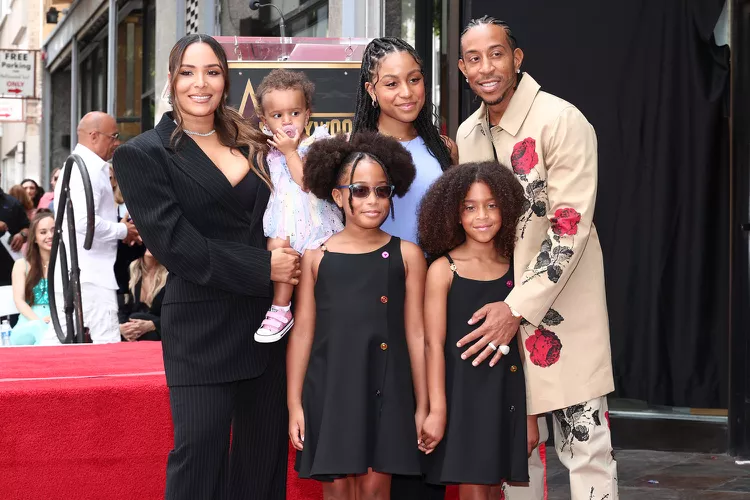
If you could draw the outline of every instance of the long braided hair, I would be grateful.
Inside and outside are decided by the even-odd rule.
[[[414,48],[402,39],[393,37],[382,37],[372,40],[367,46],[363,55],[357,94],[356,110],[352,128],[352,135],[365,131],[378,132],[378,121],[380,114],[380,107],[373,106],[370,97],[365,88],[366,83],[377,84],[379,64],[385,56],[398,52],[406,52],[411,55],[420,67],[422,74],[424,74],[424,66],[423,62]],[[435,124],[439,118],[435,110],[429,90],[425,88],[425,102],[414,123],[417,134],[422,138],[430,154],[437,159],[443,171],[449,168],[452,163],[449,149]]]

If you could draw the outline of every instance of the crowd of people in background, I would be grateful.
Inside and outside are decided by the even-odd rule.
[[[596,135],[578,108],[546,92],[521,68],[524,56],[507,24],[486,16],[470,22],[462,34],[459,68],[482,104],[460,127],[454,140],[439,133],[421,58],[406,41],[388,37],[372,40],[363,54],[352,135],[331,137],[323,126],[306,135],[315,89],[303,72],[273,70],[257,87],[257,126],[228,106],[228,63],[223,49],[211,36],[189,35],[178,42],[169,57],[169,100],[172,108],[153,129],[121,146],[115,118],[98,111],[81,119],[75,152],[84,159],[94,193],[95,231],[91,250],[81,248],[86,227],[84,190],[79,173],[71,172],[70,195],[75,210],[84,319],[93,342],[162,341],[175,435],[167,467],[166,499],[285,498],[288,440],[296,447],[298,476],[322,481],[325,499],[437,499],[445,496],[445,485],[458,483],[461,499],[542,499],[545,474],[537,443],[548,438],[545,414],[552,412],[557,453],[570,472],[572,499],[617,499],[617,474],[609,430],[606,396],[613,388],[601,251],[593,221],[597,164]],[[47,275],[61,171],[56,169],[48,194],[30,178],[0,196],[0,231],[9,234],[8,247],[25,255],[12,264],[13,295],[20,317],[12,336],[16,344],[53,344],[59,341],[50,323],[48,280],[61,278]],[[61,322],[63,295],[55,296]]]
[[[111,166],[112,153],[119,144],[115,119],[104,113],[94,112],[86,115],[79,124],[79,142],[74,151],[83,157],[92,184],[95,219],[94,242],[90,251],[83,248],[86,220],[84,188],[79,173],[74,170],[71,175],[69,194],[74,207],[85,324],[95,342],[111,342],[145,340],[159,340],[159,316],[167,272],[142,245],[134,225],[128,215]],[[47,273],[54,230],[54,203],[57,184],[62,168],[52,171],[50,192],[45,193],[34,180],[28,179],[10,188],[5,205],[13,214],[5,219],[13,221],[14,226],[6,231],[19,235],[13,237],[17,253],[9,283],[13,289],[13,301],[18,312],[11,335],[11,345],[37,345],[58,343],[59,339],[51,324]],[[61,286],[57,286],[56,304],[64,332],[65,327]],[[56,275],[48,278],[61,283],[59,264]]]

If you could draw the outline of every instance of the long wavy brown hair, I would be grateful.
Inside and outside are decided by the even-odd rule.
[[[33,289],[40,281],[43,277],[43,264],[40,249],[36,237],[36,231],[38,226],[41,221],[47,218],[53,218],[52,212],[46,209],[40,209],[32,220],[29,230],[30,240],[28,244],[26,255],[26,260],[28,267],[28,271],[26,275],[24,296],[26,301],[29,305],[34,305],[34,298]]]
[[[10,195],[18,200],[26,211],[32,210],[34,207],[32,199],[27,194],[25,189],[20,185],[13,185],[9,190]]]
[[[169,72],[171,76],[169,86],[169,93],[172,98],[173,117],[176,122],[177,126],[171,137],[173,147],[177,145],[184,135],[182,112],[176,94],[176,82],[179,77],[179,71],[185,51],[191,45],[195,43],[206,43],[212,50],[219,61],[224,79],[223,95],[217,108],[214,113],[214,126],[218,139],[222,145],[235,149],[249,148],[248,158],[251,171],[271,188],[271,182],[270,178],[264,167],[263,155],[268,151],[267,138],[258,128],[254,127],[236,110],[227,105],[230,86],[228,62],[223,48],[213,37],[203,34],[191,34],[180,39],[171,50],[169,58]]]

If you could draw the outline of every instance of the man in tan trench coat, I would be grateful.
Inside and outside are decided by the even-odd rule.
[[[571,500],[617,500],[616,466],[611,443],[606,395],[614,390],[602,257],[599,239],[592,221],[597,189],[597,145],[595,131],[576,107],[543,91],[530,75],[520,72],[523,55],[507,25],[487,16],[469,23],[462,36],[460,68],[474,92],[483,100],[482,106],[459,127],[456,139],[461,163],[494,160],[512,169],[525,191],[527,208],[518,225],[514,255],[515,287],[504,302],[486,305],[471,320],[486,318],[483,325],[462,340],[462,345],[472,345],[467,351],[467,361],[480,362],[501,355],[497,347],[509,344],[515,334],[524,348],[528,415],[540,415],[540,439],[546,440],[548,432],[543,414],[552,411],[556,450],[562,463],[570,470]],[[507,488],[508,499],[543,499],[544,469],[537,446],[530,459],[530,485]]]

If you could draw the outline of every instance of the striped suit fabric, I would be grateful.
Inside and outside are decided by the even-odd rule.
[[[270,193],[268,187],[250,172],[256,187],[253,210],[249,213],[241,204],[228,180],[191,138],[185,135],[174,148],[170,138],[176,126],[167,112],[155,129],[142,134],[117,149],[112,163],[127,206],[145,245],[169,271],[162,308],[162,333],[165,370],[170,392],[175,442],[168,461],[166,498],[170,500],[247,499],[280,500],[285,497],[287,422],[285,378],[285,343],[259,344],[252,339],[271,302],[270,258],[262,228],[262,218]]]

